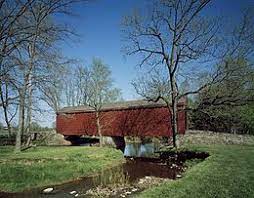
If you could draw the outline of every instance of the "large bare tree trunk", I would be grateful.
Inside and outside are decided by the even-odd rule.
[[[173,139],[173,145],[176,149],[178,147],[177,142],[178,125],[177,120],[177,93],[175,77],[173,76],[171,76],[170,81],[172,93],[171,91],[171,98],[172,114],[171,119],[171,124]]]
[[[27,114],[26,130],[26,133],[28,137],[26,142],[26,146],[30,146],[29,145],[31,141],[31,133],[30,135],[31,130],[31,126],[32,118],[31,120],[32,114],[32,81],[31,83],[32,74],[29,74],[29,75],[28,79],[29,77],[28,93],[28,99]]]
[[[31,138],[30,130],[31,124],[32,118],[31,120],[32,112],[32,77],[32,73],[34,68],[35,50],[35,45],[38,34],[38,27],[37,27],[34,38],[33,39],[31,44],[29,45],[28,50],[30,58],[29,63],[29,69],[27,74],[27,78],[25,78],[25,85],[27,86],[28,92],[28,101],[27,112],[26,133],[28,137],[26,144],[27,146],[30,144]]]
[[[177,135],[178,131],[177,114],[177,100],[178,90],[177,90],[175,74],[176,69],[176,65],[174,65],[174,59],[176,48],[176,47],[173,41],[171,50],[170,59],[168,59],[167,58],[166,63],[168,70],[170,83],[171,93],[171,104],[172,112],[171,121],[171,125],[173,140],[173,147],[176,148],[177,148]],[[175,40],[176,35],[174,32],[174,39],[172,40]]]
[[[25,105],[25,89],[24,87],[20,89],[19,93],[20,97],[19,106],[19,114],[18,129],[16,133],[16,139],[15,148],[15,152],[20,152],[21,150],[21,139],[23,138],[21,138],[24,131],[24,121],[25,113],[24,115],[25,107],[24,109]]]
[[[100,118],[99,111],[96,111],[96,120],[97,132],[99,135],[100,148],[101,146],[102,148],[102,144],[103,138],[101,133],[101,129]]]
[[[177,126],[177,102],[176,100],[172,100],[172,111],[171,124],[173,141],[173,145],[176,149],[178,147],[177,142],[178,127]]]

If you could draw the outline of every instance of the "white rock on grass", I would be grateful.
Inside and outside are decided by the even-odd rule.
[[[55,189],[51,188],[47,188],[43,190],[43,193],[49,193],[53,191]]]
[[[76,191],[71,191],[70,193],[71,195],[76,193]]]
[[[137,188],[133,188],[132,191],[132,192],[136,192],[138,189]]]

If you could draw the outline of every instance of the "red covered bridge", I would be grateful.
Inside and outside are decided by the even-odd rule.
[[[170,124],[171,114],[164,102],[149,102],[142,100],[132,101],[121,102],[104,105],[101,110],[100,115],[101,130],[103,136],[119,137],[128,136],[138,136],[142,137],[147,136],[153,137],[166,136],[171,136],[172,134]],[[97,135],[95,112],[91,107],[85,106],[79,106],[75,107],[66,107],[57,112],[56,123],[56,131],[66,136],[79,135],[77,136],[85,135],[92,136]],[[184,134],[186,129],[186,113],[184,110],[186,106],[186,99],[182,99],[178,104],[178,130],[180,134]]]

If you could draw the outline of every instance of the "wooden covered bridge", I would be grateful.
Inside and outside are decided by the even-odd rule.
[[[170,124],[171,114],[164,102],[148,102],[144,100],[139,100],[137,101],[132,101],[120,102],[104,105],[101,109],[100,114],[101,132],[103,136],[118,137],[130,136],[149,137],[168,137],[172,135]],[[65,107],[57,112],[56,123],[56,129],[58,133],[62,134],[66,137],[71,136],[97,136],[96,119],[96,114],[94,109],[88,106],[79,106],[75,107]],[[186,129],[186,113],[184,110],[186,106],[186,99],[181,99],[178,104],[178,130],[180,134],[184,134]]]

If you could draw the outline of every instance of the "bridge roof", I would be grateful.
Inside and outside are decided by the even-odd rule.
[[[108,111],[129,109],[146,108],[167,107],[165,106],[167,106],[165,102],[161,100],[157,101],[159,102],[155,102],[144,100],[134,100],[130,101],[126,101],[111,103],[106,104],[102,105],[101,111]],[[83,105],[81,106],[65,107],[61,109],[57,112],[58,114],[65,113],[93,112],[96,110],[94,108],[86,105]],[[186,103],[186,99],[181,99],[180,101],[179,99],[178,105],[183,105]]]

